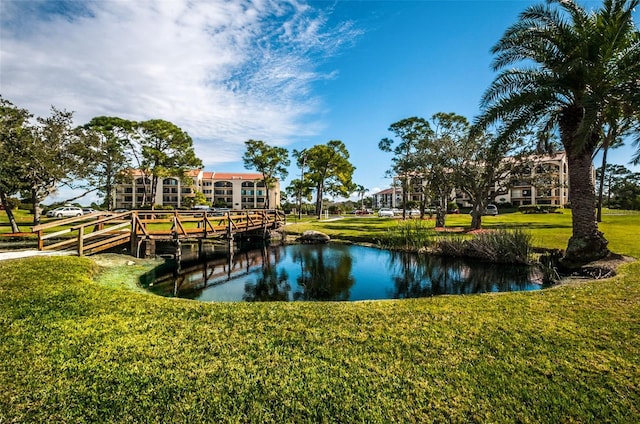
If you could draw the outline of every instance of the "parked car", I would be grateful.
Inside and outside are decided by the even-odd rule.
[[[498,215],[498,210],[497,206],[493,204],[490,204],[486,206],[484,213],[484,215],[489,215],[493,216]]]
[[[83,215],[84,214],[90,214],[98,211],[92,208],[82,208]]]
[[[212,210],[211,209],[211,207],[207,205],[196,205],[192,207],[193,210],[208,211]]]
[[[392,209],[386,208],[381,208],[378,212],[378,216],[381,217],[392,217],[394,216],[394,212]]]
[[[367,209],[359,209],[354,212],[357,215],[368,215],[372,213],[373,212]]]
[[[223,216],[232,210],[229,208],[213,208],[211,211],[211,215],[216,216]]]
[[[128,209],[120,208],[118,209],[114,209],[113,212],[116,213],[122,213],[130,211]]]
[[[75,217],[83,215],[83,211],[81,208],[73,206],[65,206],[63,207],[59,207],[54,209],[47,212],[47,217],[55,217],[59,218],[64,217]]]

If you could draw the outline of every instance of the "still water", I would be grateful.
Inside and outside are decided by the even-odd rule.
[[[325,245],[300,245],[272,246],[236,253],[232,257],[218,258],[178,265],[171,263],[152,272],[143,277],[142,284],[156,294],[208,301],[354,301],[358,300],[416,298],[446,294],[466,294],[490,292],[536,290],[543,286],[535,282],[539,277],[533,268],[521,266],[507,266],[390,251],[361,246],[329,244]]]

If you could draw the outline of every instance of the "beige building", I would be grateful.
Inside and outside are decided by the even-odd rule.
[[[493,200],[495,204],[510,203],[515,206],[543,204],[564,206],[569,202],[568,193],[568,186],[569,182],[567,158],[565,152],[560,152],[553,155],[538,156],[532,159],[526,173],[517,181],[513,182],[507,193],[496,195]],[[390,201],[385,202],[385,206],[394,207],[402,207],[402,190],[399,186],[399,177],[394,177],[394,182],[398,180],[394,187],[379,193],[387,195]],[[418,181],[412,181],[413,192],[408,194],[408,201],[420,201],[422,194],[419,189],[414,189],[419,184],[428,184],[428,181],[421,181],[418,176]],[[470,207],[469,198],[461,190],[455,190],[455,200],[461,207]],[[592,171],[592,177],[595,181],[595,171]]]
[[[174,177],[161,178],[158,182],[155,199],[151,202],[148,198],[151,194],[150,180],[139,171],[134,171],[132,182],[118,185],[115,190],[113,209],[135,209],[145,204],[150,204],[180,208],[185,204],[185,200],[195,196],[196,191],[202,192],[207,200],[207,206],[227,207],[234,210],[251,209],[261,209],[266,207],[267,190],[262,180],[262,173],[238,173],[206,172],[202,170],[189,171],[185,179]],[[269,208],[280,208],[280,182],[276,181],[273,188],[269,189]]]

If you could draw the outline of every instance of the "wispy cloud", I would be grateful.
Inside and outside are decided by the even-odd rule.
[[[354,41],[360,33],[348,22],[330,25],[326,9],[318,9],[297,1],[255,0],[222,0],[120,1],[112,0],[89,2],[47,1],[3,2],[0,53],[0,72],[2,96],[38,115],[47,115],[50,105],[75,111],[78,125],[98,115],[113,115],[137,120],[157,118],[170,120],[189,132],[195,138],[197,154],[209,165],[238,160],[243,150],[242,142],[250,138],[259,138],[271,143],[285,144],[296,137],[312,135],[322,123],[313,116],[321,109],[321,99],[316,97],[311,89],[313,82],[332,76],[318,71],[318,65]]]

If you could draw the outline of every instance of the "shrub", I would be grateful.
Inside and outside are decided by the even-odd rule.
[[[436,251],[441,254],[446,256],[469,257],[496,263],[525,264],[529,264],[532,251],[532,238],[530,234],[518,229],[512,231],[502,230],[495,231],[479,234],[472,238],[465,238],[461,236],[447,236],[438,240],[436,244]]]
[[[458,234],[446,234],[439,237],[435,245],[437,253],[444,256],[457,257],[462,257],[466,256],[466,246],[465,244],[468,238],[462,235]]]
[[[409,250],[416,251],[429,247],[434,243],[435,234],[431,224],[420,220],[400,221],[397,226],[388,229],[387,234],[383,236],[380,243],[382,247],[393,249]]]
[[[528,214],[535,213],[533,214],[546,213],[557,213],[561,206],[557,205],[542,205],[538,204],[536,205],[524,205],[519,207],[519,211],[522,213]]]

